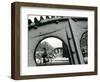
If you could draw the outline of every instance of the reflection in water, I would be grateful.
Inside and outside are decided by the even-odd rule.
[[[64,65],[62,64],[69,65],[70,63],[69,54],[67,50],[67,46],[65,46],[64,42],[57,38],[53,37],[48,37],[50,38],[47,38],[41,41],[38,46],[35,52],[35,59],[36,63],[38,66],[49,65]]]

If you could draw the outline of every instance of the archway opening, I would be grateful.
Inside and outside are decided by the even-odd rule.
[[[87,45],[88,41],[88,32],[84,32],[81,37],[80,42],[80,46],[81,50],[84,60],[85,64],[88,64],[88,43]]]
[[[62,39],[55,37],[48,37],[46,38],[41,40],[38,44],[35,50],[34,56],[35,54],[34,58],[37,66],[41,66],[56,65],[67,65],[71,64],[69,53],[67,46]]]

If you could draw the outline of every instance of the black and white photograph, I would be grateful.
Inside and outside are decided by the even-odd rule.
[[[14,2],[16,3],[12,3],[12,54],[11,58],[12,62],[11,61],[12,69],[11,71],[13,80],[14,79],[29,79],[48,78],[74,76],[93,75],[97,75],[97,30],[97,7],[82,6],[76,5],[64,5],[50,4],[34,3]]]
[[[32,15],[28,15],[28,66],[44,66],[61,65],[73,65],[84,64],[88,64],[88,18],[86,17],[80,17],[64,16],[60,16],[38,15],[34,15],[30,14]]]

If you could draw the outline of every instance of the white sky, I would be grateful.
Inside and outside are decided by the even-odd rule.
[[[52,37],[48,38],[47,38],[42,41],[42,42],[46,41],[47,42],[52,46],[55,48],[60,47],[62,47],[62,41],[59,39]]]
[[[34,21],[35,16],[38,20],[40,20],[40,16],[37,16],[31,15],[27,17],[29,18],[27,19],[31,19],[32,21],[33,23]],[[45,20],[46,18],[45,17],[47,16],[42,16]]]

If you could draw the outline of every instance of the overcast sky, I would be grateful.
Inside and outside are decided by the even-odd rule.
[[[51,37],[44,39],[42,42],[46,41],[47,42],[52,46],[55,48],[60,47],[62,47],[62,41],[60,39],[52,37]]]

